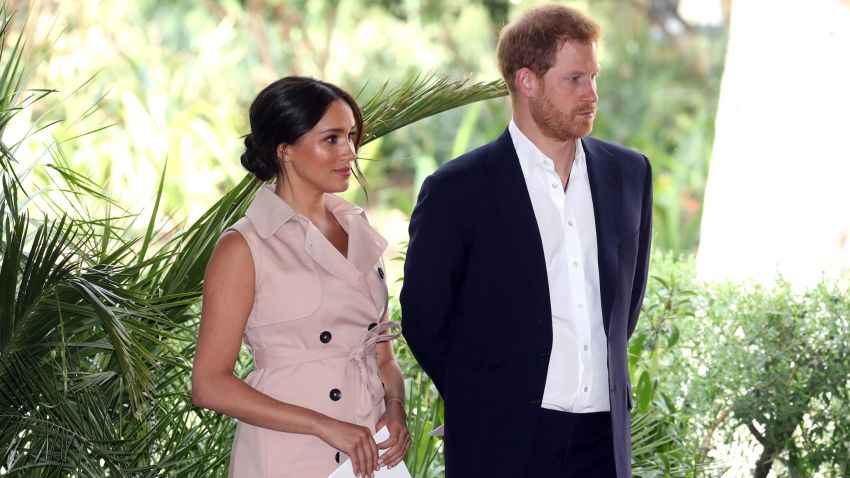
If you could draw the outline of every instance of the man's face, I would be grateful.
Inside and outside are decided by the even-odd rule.
[[[595,43],[587,44],[568,41],[557,51],[555,64],[539,79],[537,91],[530,101],[530,113],[536,124],[546,136],[559,141],[567,141],[591,134],[598,98],[596,88],[596,79],[600,68],[597,58],[597,47]]]

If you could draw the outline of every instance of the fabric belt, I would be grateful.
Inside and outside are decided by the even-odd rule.
[[[381,323],[364,333],[358,345],[350,347],[338,344],[327,344],[316,350],[290,349],[283,348],[263,349],[253,350],[254,366],[255,370],[278,369],[329,358],[347,357],[346,368],[352,367],[357,370],[356,374],[359,378],[361,399],[356,409],[358,424],[364,425],[368,420],[374,407],[378,405],[383,398],[382,385],[378,372],[376,362],[370,362],[366,360],[374,352],[376,344],[393,340],[401,335],[401,326],[392,320]],[[395,329],[396,333],[386,334],[390,329]]]

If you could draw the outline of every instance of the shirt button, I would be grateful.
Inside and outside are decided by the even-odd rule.
[[[584,305],[582,303],[578,303],[577,306],[580,309],[582,309]]]
[[[572,263],[573,267],[578,267],[578,263],[577,261],[573,261]]]
[[[339,463],[340,461],[340,452],[336,452],[335,459],[336,463]]]
[[[568,223],[569,226],[572,227],[574,226],[574,222],[571,220],[569,220]]]
[[[341,399],[342,393],[339,389],[334,388],[330,391],[329,396],[332,401],[338,401]]]
[[[322,343],[326,344],[330,342],[332,338],[332,334],[328,331],[323,331],[320,335],[319,339]]]
[[[376,323],[372,323],[368,326],[367,330],[371,331],[374,328],[379,324]]]
[[[584,345],[583,348],[583,350],[587,351],[588,350],[588,346],[586,345]]]
[[[552,183],[551,185],[553,189],[557,189],[558,188],[558,184],[556,183]]]
[[[583,390],[584,392],[588,392],[588,388],[586,385]]]

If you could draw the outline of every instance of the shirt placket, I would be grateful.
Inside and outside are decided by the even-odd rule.
[[[568,267],[569,271],[570,291],[575,294],[572,301],[574,309],[575,326],[578,350],[579,377],[579,389],[573,406],[576,411],[588,406],[592,391],[592,350],[590,316],[588,310],[584,258],[577,216],[573,207],[577,198],[577,191],[580,187],[577,168],[574,164],[569,181],[570,186],[562,197],[562,208]]]

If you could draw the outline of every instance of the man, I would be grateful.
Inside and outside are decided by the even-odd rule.
[[[598,97],[596,92],[598,24],[577,10],[559,5],[546,5],[527,12],[501,31],[498,48],[499,67],[510,91],[514,118],[499,138],[442,166],[424,182],[410,224],[410,235],[401,300],[404,334],[412,351],[445,400],[445,454],[447,478],[494,477],[630,477],[630,387],[628,375],[627,340],[635,328],[645,288],[651,237],[651,169],[646,157],[622,146],[590,138]]]

